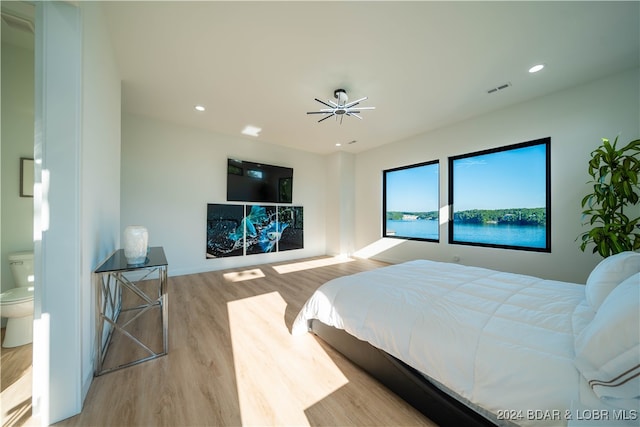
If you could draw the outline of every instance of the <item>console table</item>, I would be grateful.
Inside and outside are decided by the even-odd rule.
[[[98,376],[102,374],[157,358],[167,354],[168,350],[167,259],[162,247],[150,247],[144,263],[135,265],[127,264],[123,249],[116,250],[93,272],[96,292],[96,347],[94,376]],[[135,359],[117,364],[111,367],[104,367],[105,357],[109,349],[114,330],[135,344],[136,352],[133,352]],[[157,327],[161,329],[162,340],[161,349],[152,349],[142,336],[148,331],[141,330],[135,321],[154,310],[158,310],[160,319]],[[137,300],[141,304],[123,308],[123,291],[131,292],[124,301]],[[122,313],[128,313],[125,320],[120,319]]]

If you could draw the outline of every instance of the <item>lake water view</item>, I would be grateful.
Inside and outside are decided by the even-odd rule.
[[[438,221],[436,220],[386,220],[386,230],[388,236],[394,235],[397,237],[407,237],[427,239],[438,239],[439,232]]]
[[[481,243],[486,244],[546,248],[546,231],[544,226],[537,226],[506,225],[498,224],[455,224],[454,240],[460,242]],[[434,220],[386,220],[386,227],[387,235],[392,236],[394,231],[396,237],[408,237],[428,239],[438,239],[438,221]]]

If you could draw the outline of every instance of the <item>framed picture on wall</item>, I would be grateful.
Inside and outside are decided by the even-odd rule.
[[[206,257],[207,258],[216,258],[236,256],[242,256],[244,253],[245,236],[244,229],[244,206],[239,204],[232,205],[224,204],[207,204]]]
[[[34,181],[34,160],[31,158],[20,158],[20,197],[33,197]]]
[[[280,225],[279,229],[280,233],[280,238],[278,242],[278,252],[305,248],[304,247],[304,238],[303,233],[304,229],[303,206],[278,206],[278,221]]]
[[[273,252],[277,251],[277,243],[281,234],[281,226],[277,220],[276,213],[277,211],[275,206],[267,205],[245,205],[245,215],[244,219],[245,227],[245,246],[247,255]]]

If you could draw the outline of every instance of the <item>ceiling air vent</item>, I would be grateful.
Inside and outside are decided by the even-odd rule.
[[[503,90],[511,86],[511,83],[506,83],[495,87],[488,90],[487,89],[487,93],[490,94]]]

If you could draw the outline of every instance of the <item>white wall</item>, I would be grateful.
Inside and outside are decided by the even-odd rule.
[[[354,250],[354,221],[355,155],[347,152],[337,152],[327,156],[327,233],[327,244],[326,253],[333,255],[351,255]]]
[[[36,4],[35,156],[36,162],[36,194],[34,206],[35,244],[34,381],[33,393],[34,410],[44,426],[79,413],[92,379],[93,361],[95,303],[91,277],[95,266],[119,243],[120,83],[106,28],[98,4],[85,2],[77,6],[66,2],[41,2]]]
[[[34,49],[28,49],[2,43],[1,53],[2,57],[2,80],[1,155],[1,228],[0,232],[1,240],[1,290],[4,291],[15,286],[8,262],[8,253],[33,250],[33,197],[20,197],[19,189],[20,181],[20,157],[33,158],[34,146]]]
[[[44,425],[76,414],[82,406],[81,385],[80,261],[81,257],[80,222],[80,176],[82,33],[81,15],[75,6],[60,2],[40,2],[36,6],[35,140],[34,144],[35,174],[34,211],[34,268],[35,272],[33,370],[33,407]]]
[[[121,85],[107,28],[98,3],[82,2],[81,7],[83,18],[83,65],[82,76],[83,94],[81,172],[81,220],[82,254],[81,276],[82,374],[83,399],[93,378],[93,366],[95,330],[95,289],[92,282],[92,272],[119,244],[120,226]]]
[[[450,261],[457,255],[462,263],[539,276],[546,278],[584,283],[590,271],[601,258],[595,254],[581,252],[575,238],[586,229],[581,227],[581,199],[588,191],[587,164],[591,151],[600,145],[602,137],[614,138],[620,133],[622,142],[626,143],[640,136],[639,119],[640,70],[636,69],[612,77],[536,99],[532,101],[420,135],[359,154],[356,159],[356,248],[361,249],[380,240],[382,224],[381,202],[382,192],[382,170],[439,158],[441,175],[440,194],[441,208],[448,205],[448,157],[550,136],[551,140],[551,254],[448,244],[447,224],[442,225],[440,231],[440,243],[405,241],[394,247],[380,251],[373,257],[392,262],[399,262],[419,258]],[[397,239],[383,239],[397,244]]]
[[[121,195],[121,232],[128,225],[144,225],[149,230],[149,246],[163,246],[169,264],[168,275],[178,275],[321,255],[325,253],[325,210],[326,174],[325,157],[239,137],[232,137],[139,116],[124,114],[122,126]],[[226,174],[228,157],[294,168],[293,205],[304,207],[304,249],[275,253],[213,259],[206,259],[206,216],[208,203],[226,203]]]
[[[336,154],[325,157],[240,138],[236,138],[138,116],[124,114],[123,121],[121,204],[121,231],[128,224],[143,224],[149,229],[151,246],[164,246],[169,262],[171,276],[318,255],[358,251],[380,241],[382,213],[382,170],[440,158],[441,180],[440,198],[443,208],[448,204],[447,173],[447,157],[551,136],[552,231],[552,253],[543,253],[447,244],[447,224],[441,225],[441,243],[387,240],[396,246],[378,251],[373,257],[391,262],[400,262],[421,257],[451,262],[456,255],[462,263],[582,283],[600,258],[596,255],[581,252],[575,239],[582,232],[580,200],[588,189],[586,167],[590,152],[600,144],[600,138],[619,135],[625,143],[639,135],[638,122],[638,69],[538,99],[362,153],[353,157]],[[228,156],[280,165],[294,167],[294,204],[305,206],[305,250],[211,260],[204,259],[206,203],[226,203],[226,160]]]

